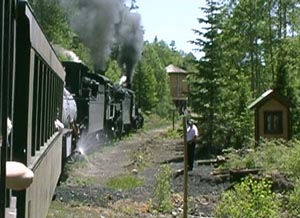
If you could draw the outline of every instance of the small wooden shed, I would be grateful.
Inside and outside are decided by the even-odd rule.
[[[180,112],[183,112],[186,107],[187,107],[188,95],[188,86],[186,81],[187,71],[184,70],[171,64],[172,65],[168,65],[165,69],[169,77],[169,81],[171,96],[174,103]]]
[[[258,142],[260,137],[269,138],[282,138],[288,140],[290,139],[291,125],[290,105],[286,98],[277,92],[273,90],[267,90],[247,108],[255,110],[255,138]]]

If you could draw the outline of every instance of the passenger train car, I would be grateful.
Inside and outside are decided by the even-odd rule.
[[[62,120],[63,95],[65,72],[52,47],[45,36],[36,20],[32,11],[27,2],[23,1],[19,1],[17,7],[16,34],[16,48],[15,71],[13,95],[13,107],[12,120],[13,124],[12,133],[12,159],[23,163],[31,169],[34,174],[34,178],[33,182],[29,188],[23,191],[13,192],[13,195],[17,197],[17,218],[37,218],[46,217],[50,203],[56,187],[57,182],[61,173],[62,141],[63,136],[62,131],[59,131],[55,125],[55,120]]]
[[[45,218],[62,171],[63,161],[75,151],[78,138],[84,133],[92,137],[110,139],[120,137],[124,134],[143,125],[143,118],[136,105],[133,91],[114,84],[105,76],[93,73],[82,63],[68,62],[60,63],[51,45],[46,38],[27,1],[4,0],[1,6],[1,20],[0,49],[1,53],[0,100],[0,124],[1,128],[0,137],[0,164],[1,168],[0,175],[0,218],[8,217],[25,218]],[[15,191],[7,188],[6,179],[6,161],[16,161],[22,163],[35,174],[32,183],[27,189]],[[7,129],[7,123],[8,117],[12,122],[12,129],[9,135]]]
[[[11,58],[1,65],[1,110],[2,130],[1,163],[1,217],[34,218],[46,217],[51,200],[58,180],[61,173],[62,142],[63,134],[55,127],[55,120],[62,120],[63,94],[65,73],[64,69],[36,20],[31,9],[26,1],[4,1],[5,9],[0,11],[5,13],[9,12],[2,21],[1,32],[1,60],[7,56]],[[5,180],[6,170],[5,165],[6,161],[16,161],[25,165],[34,172],[34,178],[30,187],[22,191],[6,190],[7,185]],[[12,120],[12,130],[9,138],[6,129],[5,123],[8,117]],[[15,210],[12,209],[16,206]]]

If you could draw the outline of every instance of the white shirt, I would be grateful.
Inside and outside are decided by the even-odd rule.
[[[187,131],[187,142],[191,141],[196,136],[198,136],[198,130],[197,128],[193,123],[192,127],[188,126]]]

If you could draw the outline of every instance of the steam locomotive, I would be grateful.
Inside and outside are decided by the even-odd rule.
[[[71,145],[66,143],[67,148],[66,151],[76,151],[80,152],[77,143],[79,137],[87,137],[89,139],[95,139],[88,143],[96,143],[96,140],[103,142],[109,141],[118,138],[120,139],[123,134],[127,134],[131,131],[143,127],[143,117],[140,111],[136,105],[134,92],[117,84],[113,84],[108,78],[103,75],[95,73],[91,73],[87,66],[80,62],[69,62],[62,62],[66,72],[65,85],[65,92],[69,92],[70,94],[64,96],[64,102],[69,101],[64,108],[63,119],[63,124],[71,129],[71,134],[67,133],[64,138],[71,137],[73,138],[68,141],[76,142]],[[72,153],[66,152],[64,157],[68,157]],[[74,104],[69,104],[71,100]]]
[[[104,76],[89,72],[88,68],[81,63],[60,62],[38,23],[27,1],[4,0],[0,6],[3,13],[1,18],[0,51],[1,49],[0,106],[1,131],[0,138],[0,218],[8,217],[25,218],[41,218],[46,217],[50,203],[61,174],[64,159],[71,155],[78,146],[78,138],[82,138],[84,134],[99,141],[102,138],[111,140],[124,134],[143,125],[143,118],[136,105],[133,91],[114,84]],[[6,161],[16,161],[22,163],[34,173],[33,181],[28,188],[20,191],[8,189],[6,178]],[[7,130],[7,117],[12,121],[12,128],[9,136]]]

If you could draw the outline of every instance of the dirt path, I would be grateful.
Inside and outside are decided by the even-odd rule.
[[[105,147],[100,146],[91,155],[77,157],[82,160],[69,165],[70,171],[69,179],[57,188],[56,203],[74,205],[74,202],[81,202],[80,207],[88,205],[89,208],[101,208],[101,216],[90,216],[103,218],[112,217],[120,218],[135,217],[159,217],[163,218],[174,217],[182,217],[182,193],[183,175],[171,176],[171,182],[175,204],[175,207],[172,213],[162,214],[153,214],[153,211],[149,211],[148,202],[153,196],[154,188],[156,181],[155,177],[162,163],[168,163],[173,172],[183,168],[183,147],[181,138],[168,137],[168,130],[171,128],[165,127],[147,131],[143,130],[136,132],[130,136]],[[220,194],[228,184],[223,182],[218,181],[210,174],[214,166],[195,166],[195,170],[189,174],[190,210],[189,208],[190,217],[209,217],[213,207]],[[143,179],[144,183],[141,187],[128,190],[113,190],[106,187],[107,181],[125,174],[131,174]],[[57,208],[51,207],[49,213],[48,217],[55,217],[59,218]],[[119,205],[126,205],[126,210],[121,210]],[[131,208],[136,213],[128,212],[129,204]],[[82,217],[73,215],[69,217]],[[172,162],[169,160],[180,160]]]
[[[177,155],[175,144],[180,144],[180,139],[166,139],[167,127],[163,128],[146,131],[139,131],[129,137],[125,137],[120,141],[116,141],[111,144],[101,148],[96,152],[91,155],[80,157],[77,158],[81,159],[86,159],[87,165],[76,172],[87,177],[95,177],[99,183],[104,186],[109,178],[115,177],[133,170],[138,170],[139,166],[135,166],[141,162],[148,162],[146,164],[152,167],[157,166],[162,162],[171,159]],[[140,157],[146,160],[136,160]]]

